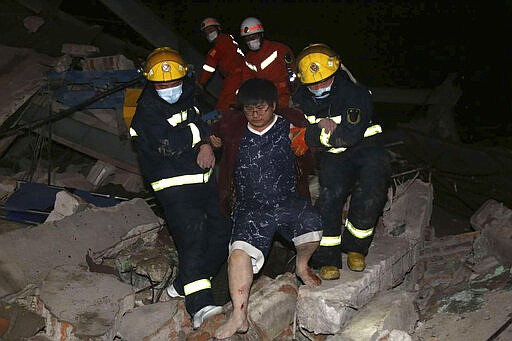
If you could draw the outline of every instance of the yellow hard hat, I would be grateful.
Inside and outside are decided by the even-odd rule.
[[[297,62],[298,76],[302,84],[313,84],[325,80],[334,74],[340,68],[340,59],[336,52],[326,45],[319,43],[314,44],[310,44],[300,52],[297,58]]]
[[[160,47],[152,51],[147,58],[144,69],[144,75],[149,81],[158,82],[165,82],[177,80],[182,78],[187,74],[188,66],[179,53],[175,50],[168,47]]]

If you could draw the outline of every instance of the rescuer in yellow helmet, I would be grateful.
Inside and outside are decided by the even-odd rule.
[[[327,45],[318,43],[305,47],[297,57],[297,74],[301,84],[293,96],[293,103],[303,111],[309,123],[306,129],[306,143],[315,149],[320,187],[319,197],[315,204],[322,215],[324,223],[323,235],[320,246],[312,258],[311,265],[316,268],[320,268],[320,275],[325,279],[338,278],[341,265],[341,251],[348,252],[347,265],[353,271],[363,271],[366,266],[366,256],[374,235],[374,230],[387,198],[387,193],[391,171],[389,158],[379,138],[382,128],[374,122],[374,113],[370,91],[357,81],[343,64],[338,54]],[[342,234],[342,208],[350,195],[350,207],[347,216],[344,220],[344,229]]]
[[[144,75],[148,81],[138,101],[136,111],[131,123],[130,134],[134,141],[138,154],[141,172],[152,190],[165,215],[167,226],[174,240],[179,256],[179,272],[177,278],[166,290],[170,297],[184,296],[186,309],[192,317],[193,328],[198,328],[204,320],[223,311],[221,306],[215,306],[211,290],[211,279],[226,260],[231,230],[230,222],[220,213],[214,177],[212,175],[215,159],[212,148],[209,143],[210,128],[201,118],[196,96],[195,84],[187,75],[188,65],[177,51],[168,47],[160,47],[150,53],[145,64]]]

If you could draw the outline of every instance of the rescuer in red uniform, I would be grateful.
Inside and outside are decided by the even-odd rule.
[[[235,94],[242,81],[242,76],[241,72],[244,65],[244,55],[237,43],[232,36],[221,32],[221,24],[214,18],[205,18],[201,24],[201,30],[204,34],[206,39],[214,45],[209,51],[199,79],[199,84],[204,87],[217,69],[218,69],[223,78],[222,88],[221,88],[215,108],[221,111],[229,110],[229,106],[236,103]]]
[[[282,43],[265,39],[263,34],[264,30],[263,26],[260,20],[254,17],[247,17],[241,24],[240,31],[240,35],[244,40],[249,50],[245,55],[245,66],[242,72],[243,81],[253,78],[262,78],[270,80],[275,84],[278,90],[278,107],[289,107],[291,94],[290,81],[293,81],[294,69],[293,65],[294,57],[292,50],[286,45]]]

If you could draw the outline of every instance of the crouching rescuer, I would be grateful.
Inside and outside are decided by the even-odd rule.
[[[193,327],[198,328],[204,320],[222,311],[222,307],[215,306],[211,290],[211,278],[216,275],[222,263],[226,260],[231,229],[230,223],[220,212],[215,182],[212,175],[215,159],[212,148],[208,143],[211,129],[201,120],[196,98],[196,91],[194,83],[187,75],[187,65],[178,52],[168,47],[156,48],[147,58],[144,73],[148,81],[137,103],[137,108],[130,127],[130,134],[135,143],[143,176],[150,185],[165,215],[167,225],[177,248],[179,259],[178,277],[166,290],[171,297],[184,296],[186,309],[193,319]]]
[[[313,44],[306,47],[297,58],[298,75],[301,84],[293,97],[294,105],[302,109],[309,123],[306,130],[306,141],[309,147],[315,150],[320,187],[319,197],[315,204],[322,216],[324,223],[323,236],[319,248],[313,256],[310,264],[316,268],[320,268],[320,273],[324,279],[333,279],[338,277],[341,266],[341,251],[348,252],[347,265],[353,271],[363,271],[366,266],[365,259],[372,241],[375,227],[387,199],[387,191],[391,173],[389,157],[379,140],[381,126],[375,123],[371,94],[368,89],[356,81],[352,75],[341,62],[339,56],[329,46],[322,44]],[[350,195],[349,211],[345,221],[342,237],[342,208]]]

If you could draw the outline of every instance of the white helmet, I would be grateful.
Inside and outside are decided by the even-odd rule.
[[[252,34],[265,32],[262,24],[260,20],[254,17],[249,17],[245,19],[244,19],[242,23],[241,22],[240,32],[240,36],[244,37]]]
[[[217,19],[210,17],[206,18],[201,22],[201,24],[200,29],[203,30],[208,27],[213,26],[221,26]]]

